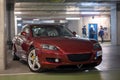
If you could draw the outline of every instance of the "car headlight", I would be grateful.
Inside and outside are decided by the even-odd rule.
[[[102,51],[97,51],[96,56],[97,57],[102,56]]]
[[[58,50],[58,48],[56,46],[47,44],[43,44],[40,46],[44,49],[53,50]]]
[[[99,43],[95,43],[94,45],[93,43],[93,48],[96,49],[101,49],[101,47]]]

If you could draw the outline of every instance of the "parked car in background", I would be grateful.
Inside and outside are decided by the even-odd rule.
[[[102,60],[102,49],[99,43],[95,40],[89,40],[80,38],[75,36],[67,27],[62,25],[48,24],[29,24],[31,25],[26,25],[23,29],[20,34],[19,34],[13,38],[13,47],[12,51],[13,56],[13,60],[17,60],[21,59],[27,61],[29,67],[31,71],[36,72],[40,72],[46,69],[60,68],[64,66],[76,66],[79,68],[85,65],[91,66],[94,67],[100,64]]]

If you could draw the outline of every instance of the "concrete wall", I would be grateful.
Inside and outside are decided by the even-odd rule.
[[[78,35],[82,36],[81,31],[81,20],[69,20],[68,23],[68,28],[73,31],[75,31]]]
[[[101,24],[103,27],[107,27],[107,31],[108,35],[106,36],[104,36],[104,38],[107,42],[109,40],[110,42],[110,32],[111,34],[110,30],[111,26],[110,25],[110,16],[108,15],[109,16],[104,15],[106,16],[102,15],[104,16],[94,16],[94,18],[91,16],[80,17],[80,20],[70,20],[68,24],[69,28],[73,31],[76,31],[78,35],[82,36],[82,28],[85,24],[86,25],[87,31],[88,34],[88,24],[98,24],[98,31],[99,31]],[[98,36],[98,40],[101,40],[99,38]]]
[[[120,45],[120,11],[117,11],[117,44]]]
[[[5,0],[0,0],[0,20],[1,18],[0,23],[0,70],[4,70],[5,68],[5,30],[6,26],[4,25],[6,25],[5,20]]]
[[[84,17],[83,16],[83,21],[82,21],[84,26],[85,24],[88,31],[88,24],[98,24],[98,32],[100,29],[101,24],[103,27],[107,27],[107,33],[109,34],[104,36],[104,40],[110,40],[110,16],[108,15],[103,15],[101,16],[94,16],[93,17],[91,16],[86,17],[88,16]],[[98,36],[98,38],[99,38],[99,37]]]

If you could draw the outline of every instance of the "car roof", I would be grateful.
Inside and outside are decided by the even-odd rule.
[[[23,26],[23,29],[27,27],[31,28],[35,26],[38,26],[49,27],[47,26],[51,27],[60,26],[64,26],[64,24],[27,24]]]

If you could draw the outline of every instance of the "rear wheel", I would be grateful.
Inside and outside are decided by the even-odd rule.
[[[12,48],[12,59],[15,60],[20,60],[20,58],[14,53],[16,53],[16,49],[14,45]]]
[[[28,65],[31,71],[34,72],[42,72],[43,70],[41,67],[41,65],[39,61],[38,57],[34,48],[30,49],[30,51],[28,55],[28,60],[27,58]]]

